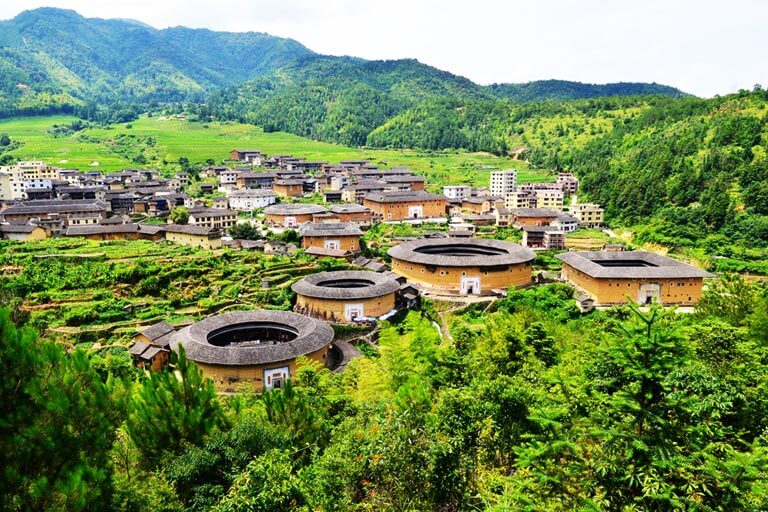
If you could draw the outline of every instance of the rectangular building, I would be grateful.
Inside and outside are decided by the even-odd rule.
[[[364,199],[363,206],[368,207],[384,221],[394,221],[427,218],[441,218],[446,216],[447,200],[443,195],[429,193],[422,191],[413,191],[411,192],[385,192],[368,194]]]
[[[517,186],[517,171],[514,169],[507,169],[509,170],[493,171],[490,174],[490,191],[492,195],[497,195],[503,197],[505,197],[516,190]]]
[[[643,305],[654,303],[665,305],[695,305],[701,296],[704,278],[714,277],[703,270],[670,258],[649,252],[638,251],[616,252],[601,251],[599,252],[570,252],[556,255],[563,263],[562,278],[590,296],[599,305],[625,304],[631,301]]]

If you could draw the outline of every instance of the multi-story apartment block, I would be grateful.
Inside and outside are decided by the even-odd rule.
[[[490,172],[490,194],[505,197],[516,190],[517,186],[517,171],[514,169],[507,169],[509,170],[496,171]]]

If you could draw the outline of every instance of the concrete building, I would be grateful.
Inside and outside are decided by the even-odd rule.
[[[470,238],[450,238],[419,239],[405,242],[390,249],[388,253],[392,260],[392,271],[433,293],[448,295],[486,295],[512,287],[527,286],[531,281],[531,263],[536,258],[533,252],[516,244],[494,240]]]
[[[238,211],[252,211],[256,209],[264,208],[275,203],[276,199],[275,193],[271,190],[255,189],[243,189],[231,192],[228,196],[228,206],[232,209]]]
[[[523,228],[523,235],[522,246],[532,249],[541,249],[548,250],[565,248],[565,233],[556,227],[546,226],[528,226]]]
[[[448,185],[443,187],[443,194],[448,200],[455,201],[460,201],[464,199],[472,196],[472,187],[467,185]]]
[[[509,170],[493,171],[490,174],[490,194],[505,197],[517,189],[517,171],[514,169],[507,169]]]
[[[369,194],[364,198],[363,206],[368,207],[384,221],[395,221],[411,219],[432,218],[441,218],[446,216],[447,210],[447,200],[445,196],[418,191],[410,192],[386,192]]]
[[[210,378],[219,392],[237,392],[244,384],[258,391],[283,387],[288,379],[296,374],[296,359],[301,355],[324,366],[330,366],[328,354],[335,332],[326,322],[292,312],[268,310],[254,310],[227,313],[210,317],[176,332],[171,339],[170,348],[177,351],[180,344],[185,348],[186,357],[195,362],[205,377]]]
[[[604,225],[604,210],[600,205],[591,203],[583,203],[579,204],[574,204],[569,207],[569,213],[578,219],[580,226],[591,228],[600,227]]]
[[[235,225],[237,220],[237,212],[228,209],[212,208],[191,208],[188,224],[196,226],[225,230]]]
[[[507,209],[530,208],[534,208],[536,205],[536,194],[531,191],[516,190],[504,196],[505,206]]]
[[[702,293],[703,279],[714,276],[690,265],[654,253],[638,251],[616,252],[600,251],[602,252],[570,252],[556,255],[563,262],[562,278],[592,298],[599,305],[623,304],[632,301],[643,305],[653,303],[665,305],[693,305],[697,303]]]
[[[555,219],[551,221],[550,225],[559,229],[565,233],[570,233],[576,231],[578,227],[579,222],[577,218],[570,215],[560,215]]]
[[[292,285],[292,289],[297,295],[294,311],[300,313],[334,323],[351,323],[369,318],[377,318],[394,311],[396,302],[396,294],[400,288],[400,283],[380,273],[368,271],[346,271],[323,272],[307,276]]]
[[[564,196],[562,190],[552,189],[540,189],[534,191],[536,208],[545,208],[560,211],[562,211],[564,203]]]
[[[567,172],[559,172],[556,183],[560,186],[562,190],[565,195],[573,195],[578,192],[579,184],[579,180],[574,174]]]

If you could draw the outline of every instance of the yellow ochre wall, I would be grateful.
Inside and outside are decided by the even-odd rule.
[[[363,205],[382,216],[382,220],[399,220],[410,219],[409,214],[409,207],[414,206],[422,206],[423,210],[423,217],[444,217],[446,213],[447,200],[441,200],[409,201],[405,202],[381,202],[365,199]]]
[[[263,373],[265,369],[277,368],[288,366],[291,378],[296,375],[296,359],[291,360],[264,365],[238,366],[219,365],[196,362],[204,377],[209,378],[213,381],[215,387],[218,392],[237,392],[244,384],[249,383],[253,385],[256,391],[261,391],[263,387]],[[327,366],[327,353],[330,345],[305,355],[309,359]]]
[[[345,304],[363,304],[363,316],[372,317],[378,317],[394,309],[395,305],[395,292],[378,297],[363,299],[350,299],[344,300],[324,299],[309,297],[297,294],[297,299],[295,311],[317,318],[330,321],[334,323],[346,323],[345,316]]]
[[[302,247],[306,249],[311,247],[320,248],[324,248],[324,240],[338,240],[340,243],[342,251],[346,251],[357,252],[359,249],[359,244],[360,236],[337,236],[329,235],[327,236],[306,236],[302,237]]]
[[[285,217],[294,217],[296,220],[296,224],[297,226],[303,223],[308,222],[312,220],[312,214],[300,214],[296,215],[292,214],[281,215],[275,214],[267,214],[265,220],[266,223],[272,225],[280,226],[285,227]]]
[[[645,284],[661,284],[660,299],[662,304],[675,305],[691,305],[696,304],[701,296],[703,283],[703,278],[634,279],[600,279],[594,278],[564,263],[562,271],[562,277],[591,296],[599,304],[623,304],[628,303],[627,295],[634,301],[637,301],[640,287]]]
[[[505,271],[488,271],[480,267],[446,267],[436,266],[434,271],[428,270],[427,266],[392,258],[392,271],[407,278],[411,281],[424,285],[433,291],[451,294],[459,294],[461,277],[479,277],[481,294],[490,294],[493,289],[502,289],[512,287],[522,287],[530,284],[532,275],[530,262],[511,265]]]
[[[184,233],[166,232],[166,240],[184,245],[189,245],[202,248],[212,249],[221,248],[221,242],[220,238],[209,239],[208,236],[195,235]]]

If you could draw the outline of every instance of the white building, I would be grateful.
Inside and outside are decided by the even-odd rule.
[[[231,192],[228,197],[229,201],[229,207],[234,210],[243,211],[250,211],[268,206],[276,202],[275,194],[272,190],[258,189],[244,189]]]
[[[517,171],[514,169],[507,169],[509,170],[495,171],[490,172],[490,191],[492,195],[497,195],[503,197],[505,197],[516,190],[517,186]]]
[[[36,161],[29,161],[27,162],[20,162],[13,166],[0,167],[0,173],[4,173],[8,175],[8,180],[4,183],[0,183],[0,199],[4,200],[15,199],[26,199],[25,190],[28,188],[38,188],[44,179],[48,181],[60,179],[60,169],[47,166],[44,162]],[[5,196],[10,193],[10,197]]]
[[[471,197],[472,193],[472,187],[467,185],[449,185],[447,186],[443,186],[443,194],[450,200],[456,200],[460,201],[466,198]]]

